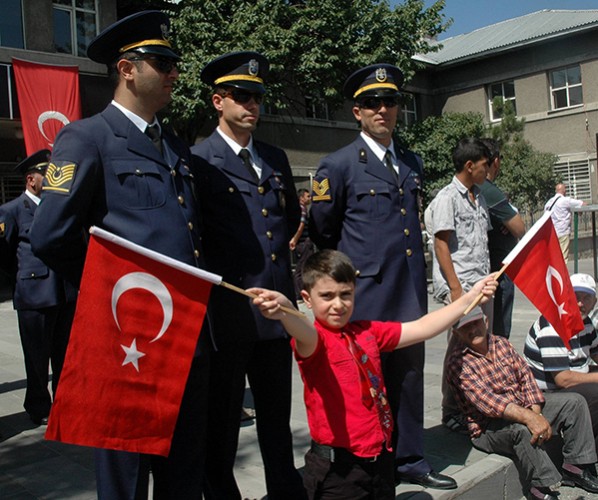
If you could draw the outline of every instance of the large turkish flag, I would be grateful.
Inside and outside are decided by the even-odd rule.
[[[187,379],[201,329],[212,284],[222,281],[219,277],[148,250],[93,227],[73,326],[59,385],[49,419],[46,438],[73,444],[167,456]]]
[[[17,93],[27,154],[31,155],[41,149],[52,149],[56,135],[64,125],[81,118],[81,109],[79,87],[78,66],[53,66],[26,61],[13,58],[12,62],[15,75]]]
[[[506,273],[553,327],[568,348],[570,338],[584,329],[584,325],[570,279],[569,274],[549,212],[545,212],[505,259],[503,263],[508,265]]]

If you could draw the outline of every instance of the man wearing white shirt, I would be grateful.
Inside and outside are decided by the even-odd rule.
[[[565,184],[560,183],[555,186],[555,195],[546,202],[544,209],[551,212],[551,216],[565,261],[567,261],[568,257],[570,241],[571,221],[571,209],[581,207],[585,202],[566,196],[566,188]]]

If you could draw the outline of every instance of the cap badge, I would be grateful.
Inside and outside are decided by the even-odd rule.
[[[376,80],[379,82],[385,82],[387,79],[387,75],[386,68],[377,68],[375,74]]]
[[[257,60],[253,59],[252,58],[249,62],[248,69],[250,75],[253,76],[257,76],[257,75],[259,71],[259,64]]]
[[[169,28],[167,24],[164,23],[160,25],[160,27],[161,33],[164,40],[168,40],[169,36],[170,36],[170,32]]]

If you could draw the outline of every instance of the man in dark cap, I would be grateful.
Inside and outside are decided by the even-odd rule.
[[[49,364],[52,368],[52,395],[56,392],[62,368],[74,313],[77,290],[60,278],[32,253],[29,232],[40,198],[43,177],[50,158],[50,150],[44,149],[31,155],[18,164],[15,170],[24,176],[26,190],[17,198],[0,207],[0,270],[7,274],[13,285],[13,305],[17,312],[19,331],[24,357],[27,380],[24,407],[35,425],[46,425],[52,402],[48,386]]]
[[[161,126],[155,114],[170,102],[173,85],[178,78],[177,63],[179,57],[173,50],[168,39],[169,20],[162,12],[144,11],[125,18],[110,26],[91,42],[87,53],[92,60],[106,64],[115,86],[113,101],[98,115],[69,124],[58,134],[42,192],[42,201],[31,232],[32,248],[43,261],[75,284],[79,283],[86,252],[86,229],[95,225],[142,246],[193,266],[204,267],[200,245],[200,226],[192,182],[191,157],[188,147]],[[175,499],[200,498],[202,493],[207,386],[208,368],[206,346],[210,336],[204,332],[200,337],[198,348],[190,370],[168,458],[111,450],[96,450],[96,470],[99,499],[146,499],[150,467],[153,475],[155,499]]]
[[[256,286],[272,288],[294,298],[288,242],[299,226],[300,210],[288,160],[284,151],[253,139],[252,134],[256,127],[265,90],[263,83],[269,64],[263,55],[253,52],[237,52],[224,55],[209,63],[201,73],[202,81],[214,87],[212,103],[218,114],[218,127],[206,140],[191,149],[198,158],[200,175],[198,184],[205,226],[203,239],[206,261],[212,271],[221,274],[224,280],[245,289]],[[212,292],[211,301],[214,332],[218,349],[211,362],[208,446],[209,461],[206,465],[206,498],[232,500],[241,498],[233,473],[246,375],[252,390],[255,405],[258,438],[265,471],[268,499],[305,498],[300,477],[294,466],[290,420],[291,398],[291,351],[287,335],[279,323],[265,319],[245,297],[222,288]]]
[[[423,171],[422,158],[394,143],[392,136],[396,124],[403,73],[391,64],[374,64],[358,70],[347,79],[344,86],[345,97],[355,102],[352,109],[355,119],[361,124],[361,133],[354,142],[321,160],[313,185],[310,236],[318,247],[338,249],[349,256],[357,269],[356,304],[352,320],[412,321],[427,313],[427,282],[419,216]],[[383,370],[389,398],[395,419],[395,458],[397,478],[432,488],[451,489],[457,486],[454,479],[434,472],[423,456],[423,382],[424,344],[420,343],[388,354],[383,359]]]

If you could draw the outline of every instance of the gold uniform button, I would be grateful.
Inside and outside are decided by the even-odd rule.
[[[258,192],[259,194],[263,194],[265,190],[263,186],[259,186],[258,188]]]
[[[405,208],[401,208],[401,213],[402,215],[406,215],[407,213],[406,209]]]
[[[376,193],[374,189],[370,189],[369,194],[372,196],[374,196]]]
[[[406,251],[406,255],[409,256],[413,255],[412,254],[412,250],[408,248]]]
[[[179,204],[183,205],[185,202],[184,197],[181,195],[177,197]]]
[[[234,193],[234,191],[235,191],[233,187],[229,187],[228,189],[229,193]]]
[[[170,172],[172,177],[176,176],[176,170],[172,169]]]
[[[359,277],[361,273],[360,270],[356,270],[355,272],[355,276],[358,277]]]
[[[268,239],[272,239],[273,237],[273,235],[271,231],[267,231],[266,234],[266,235]]]
[[[188,222],[188,226],[189,230],[193,230],[194,226],[192,222]]]
[[[407,236],[409,236],[410,232],[409,229],[404,229],[404,234]]]
[[[402,196],[404,194],[404,190],[401,188],[399,188],[399,194]]]
[[[135,175],[140,176],[142,173],[140,169],[136,169],[135,171]]]
[[[194,252],[195,257],[199,257],[200,255],[200,254],[199,250],[195,249]]]
[[[273,253],[272,255],[271,253],[271,259],[273,262],[277,260],[277,255]]]
[[[265,217],[269,216],[268,215],[268,210],[265,208],[264,207],[261,211],[262,215]]]

